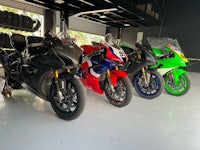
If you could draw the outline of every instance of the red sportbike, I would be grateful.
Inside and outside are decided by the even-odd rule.
[[[118,66],[123,65],[123,63],[127,61],[128,59],[126,55],[122,49],[116,44],[111,34],[107,34],[105,37],[105,41],[103,41],[99,43],[94,43],[93,41],[93,45],[82,45],[83,53],[84,55],[81,67],[83,75],[81,78],[82,83],[88,88],[91,89],[97,93],[102,94],[105,92],[105,94],[110,103],[116,106],[121,107],[125,106],[129,104],[132,98],[133,93],[132,88],[132,86],[127,73],[123,71],[118,69]]]

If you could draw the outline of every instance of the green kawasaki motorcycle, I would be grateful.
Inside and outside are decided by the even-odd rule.
[[[189,90],[191,86],[191,80],[187,71],[186,70],[188,62],[188,60],[184,55],[180,46],[177,40],[172,38],[166,37],[160,38],[148,37],[142,41],[143,46],[144,46],[149,49],[151,49],[158,59],[158,64],[150,67],[151,68],[157,68],[157,71],[163,76],[164,80],[164,85],[165,89],[169,94],[178,96],[186,94]]]

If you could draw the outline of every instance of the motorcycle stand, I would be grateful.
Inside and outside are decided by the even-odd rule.
[[[9,87],[8,84],[8,82],[6,78],[5,80],[5,85],[3,90],[2,93],[5,97],[10,98],[12,96],[12,92]]]

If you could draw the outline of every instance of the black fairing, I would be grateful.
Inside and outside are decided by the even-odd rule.
[[[124,64],[123,69],[125,69],[129,75],[130,80],[131,79],[134,80],[134,78],[140,70],[144,67],[152,65],[156,65],[157,63],[157,59],[156,57],[153,53],[153,52],[145,48],[141,47],[136,50],[128,47],[122,47],[125,52],[128,56],[129,58],[129,62],[125,63],[125,66]],[[138,55],[141,55],[141,59],[138,59]]]
[[[58,70],[63,68],[65,64],[56,54],[53,50],[50,49],[47,54],[43,55],[37,55],[31,58],[26,64],[22,66],[22,73],[21,71],[22,77],[24,82],[34,90],[37,91],[38,94],[46,96],[47,94],[44,85],[46,85],[48,89],[48,83],[52,81],[51,80],[53,77],[53,71],[57,69],[59,69]]]
[[[148,66],[152,65],[156,65],[157,63],[157,58],[153,52],[151,50],[145,49],[146,50],[142,50],[142,58],[146,58],[144,59],[148,61]]]

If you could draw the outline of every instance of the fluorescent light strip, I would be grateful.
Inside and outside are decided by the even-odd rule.
[[[104,12],[117,11],[117,9],[115,8],[111,8],[109,9],[104,9],[91,11],[88,11],[75,14],[74,16],[78,16],[77,17],[81,15],[88,14],[97,13]]]
[[[55,3],[61,4],[65,2],[62,0],[55,0]]]
[[[112,2],[108,0],[103,0],[109,3],[113,3]]]
[[[80,9],[81,8],[72,4],[68,4],[69,6]]]
[[[80,0],[78,1],[82,2],[91,6],[95,6],[95,5],[84,0]]]

